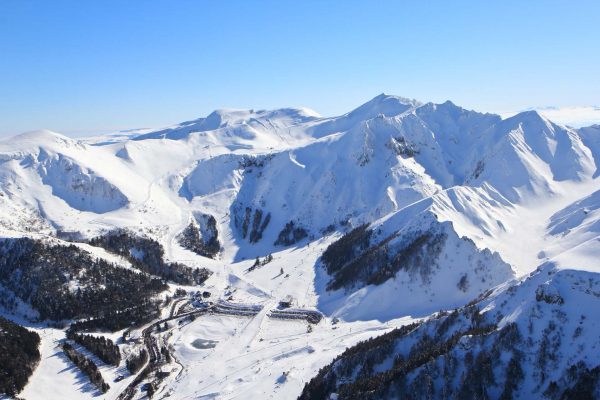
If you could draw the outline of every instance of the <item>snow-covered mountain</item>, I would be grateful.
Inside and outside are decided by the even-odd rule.
[[[552,263],[547,263],[515,285],[503,285],[488,296],[450,313],[442,312],[420,324],[408,325],[349,349],[324,369],[304,388],[301,399],[323,398],[370,399],[405,398],[410,399],[439,398],[511,398],[590,399],[598,397],[600,365],[597,348],[599,297],[599,282],[595,273],[558,268]]]
[[[243,352],[249,361],[235,361],[238,373],[230,375],[224,368],[202,376],[200,386],[184,365],[178,378],[164,380],[161,387],[176,398],[208,396],[230,398],[243,394],[258,396],[274,384],[278,398],[300,395],[305,382],[349,346],[367,338],[373,330],[387,331],[441,310],[454,310],[478,298],[479,311],[495,333],[514,322],[523,338],[537,344],[544,328],[529,330],[527,321],[537,314],[547,325],[563,312],[570,323],[581,317],[572,313],[584,302],[594,308],[592,295],[598,282],[600,183],[600,129],[596,126],[576,130],[553,123],[533,110],[506,118],[464,109],[450,102],[434,104],[383,94],[342,116],[323,117],[305,107],[273,110],[217,110],[208,116],[172,126],[77,140],[49,131],[26,133],[0,142],[0,232],[4,238],[26,237],[67,245],[70,241],[101,259],[135,263],[145,257],[135,245],[117,256],[89,241],[116,229],[155,241],[166,261],[207,268],[212,273],[203,286],[220,298],[262,305],[264,309],[244,328],[222,317],[212,317],[211,328],[188,327],[172,333],[175,354],[191,366],[201,366],[205,356],[217,363],[217,355],[200,353],[187,342],[194,335],[226,343],[231,360]],[[327,319],[308,333],[285,327],[276,328],[293,335],[310,337],[313,345],[290,348],[277,356],[264,341],[275,321],[267,321],[267,310],[289,294],[298,307],[317,309]],[[402,358],[415,340],[441,324],[457,326],[440,336],[444,340],[470,323],[464,307],[454,321],[445,323],[439,316],[395,340]],[[575,347],[561,350],[566,361],[556,361],[551,377],[563,391],[572,386],[560,382],[560,375],[572,364],[583,360],[590,370],[598,365],[597,359],[580,360]],[[576,340],[591,347],[599,332],[592,313],[578,322],[586,334]],[[546,388],[531,385],[537,376],[527,365],[522,396],[534,396]],[[47,377],[33,375],[27,398],[39,397],[38,387]],[[393,362],[381,358],[368,373],[391,371]],[[406,376],[406,384],[421,384],[423,365]],[[271,375],[274,368],[294,372],[273,384]],[[461,339],[461,346],[475,346],[474,339]],[[281,337],[270,337],[271,344],[288,343]],[[545,302],[559,293],[564,303]],[[462,362],[465,351],[457,351],[451,355]],[[328,394],[347,392],[333,385]],[[442,390],[434,376],[431,390]],[[501,389],[492,389],[489,396],[500,397]],[[112,388],[107,395],[115,399],[119,393]],[[348,370],[335,376],[348,380]],[[492,346],[493,337],[479,347]]]

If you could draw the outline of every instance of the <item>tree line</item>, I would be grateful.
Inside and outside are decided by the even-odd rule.
[[[81,345],[96,356],[105,363],[118,366],[121,360],[121,356],[120,351],[117,345],[115,345],[113,341],[102,336],[95,336],[77,333],[69,329],[66,335],[67,339],[71,340]]]
[[[46,243],[41,240],[26,238],[6,239],[0,242],[0,282],[13,291],[19,298],[33,306],[39,313],[41,318],[55,320],[87,318],[100,318],[113,314],[118,310],[130,309],[148,301],[158,293],[165,290],[167,286],[161,279],[120,267],[98,258],[74,245],[55,245]]]
[[[218,239],[218,233],[216,227],[216,219],[212,216],[207,216],[207,233],[211,233],[209,237],[205,238],[200,235],[200,228],[192,221],[177,237],[179,244],[183,247],[199,255],[210,258],[215,258],[220,250],[220,243]]]
[[[424,282],[426,282],[447,238],[446,233],[422,232],[407,233],[402,236],[392,234],[377,243],[371,244],[373,232],[367,225],[361,225],[328,246],[320,259],[331,278],[327,285],[327,290],[350,289],[360,284],[365,285],[379,285],[394,277],[398,271],[404,270],[413,275],[419,274]]]
[[[103,393],[106,393],[110,387],[104,380],[100,371],[94,362],[73,348],[71,344],[65,342],[62,345],[63,352],[76,367],[86,375],[94,386]]]
[[[94,246],[102,247],[108,251],[119,255],[125,258],[136,268],[142,271],[182,285],[194,285],[203,283],[211,274],[210,270],[203,268],[192,268],[181,263],[169,262],[164,262],[164,249],[162,245],[155,240],[145,236],[140,236],[124,229],[118,229],[104,235],[92,239],[88,242]]]
[[[144,299],[137,305],[121,310],[110,310],[97,317],[77,321],[71,324],[70,329],[75,332],[86,331],[92,331],[107,330],[113,332],[129,327],[137,327],[160,317],[160,301]]]
[[[0,394],[5,394],[9,396],[16,396],[24,387],[40,360],[40,354],[39,350],[40,338],[38,334],[0,316]]]
[[[356,399],[380,399],[397,398],[413,400],[442,398],[449,399],[495,399],[506,400],[521,398],[530,390],[550,400],[583,399],[596,399],[600,389],[600,366],[580,361],[570,366],[560,360],[561,326],[551,318],[541,335],[530,330],[528,338],[524,334],[527,328],[514,322],[507,322],[499,326],[504,317],[500,311],[481,312],[478,304],[471,304],[451,312],[441,312],[425,321],[401,327],[378,337],[361,342],[348,349],[319,371],[317,375],[306,384],[300,396],[300,400],[334,398],[341,400]],[[523,384],[526,376],[530,377],[533,388]],[[560,320],[560,310],[553,309],[553,316]],[[560,378],[549,381],[549,375]],[[544,321],[538,313],[535,319]]]

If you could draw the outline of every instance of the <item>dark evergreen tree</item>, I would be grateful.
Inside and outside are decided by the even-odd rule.
[[[126,361],[126,366],[128,370],[129,370],[131,374],[136,374],[141,368],[148,360],[148,352],[143,348],[140,352],[129,357]]]
[[[67,330],[67,338],[81,345],[95,355],[106,364],[111,364],[117,366],[119,365],[121,358],[120,352],[118,346],[115,345],[113,341],[102,336],[96,336],[80,334],[76,333],[72,330]]]
[[[289,246],[296,243],[305,238],[308,237],[308,232],[303,227],[295,225],[293,221],[289,221],[285,226],[279,234],[277,239],[274,243],[274,245],[278,245]]]
[[[36,367],[40,359],[40,354],[39,350],[40,338],[38,334],[28,330],[0,316],[0,394],[5,394],[12,397],[16,396],[23,388]]]
[[[78,368],[87,376],[92,384],[98,388],[102,393],[106,393],[110,387],[104,380],[98,368],[94,362],[76,350],[68,343],[63,343],[62,347],[65,354],[73,363]]]
[[[193,285],[203,283],[211,274],[210,270],[203,268],[193,268],[180,263],[168,263],[164,261],[164,250],[161,244],[149,237],[136,235],[126,230],[119,229],[102,236],[94,238],[89,241],[91,245],[101,247],[109,251],[125,257],[135,267],[145,272],[182,285]]]
[[[0,244],[0,282],[11,289],[22,300],[31,304],[40,314],[41,318],[56,320],[84,318],[101,318],[106,315],[111,315],[121,310],[137,307],[168,287],[161,279],[138,273],[109,263],[102,259],[98,259],[77,246],[51,245],[39,240],[27,238],[19,239],[4,239]],[[72,285],[75,282],[79,285],[75,290]]]
[[[178,240],[181,246],[198,254],[205,257],[214,258],[216,257],[220,250],[220,243],[218,239],[218,233],[215,219],[211,214],[206,217],[204,232],[206,237],[200,235],[200,228],[196,223],[192,222],[178,235]]]

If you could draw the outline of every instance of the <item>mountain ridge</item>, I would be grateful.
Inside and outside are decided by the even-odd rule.
[[[250,310],[265,306],[244,328],[223,317],[203,316],[211,325],[209,332],[190,322],[193,333],[175,329],[179,338],[169,342],[192,369],[204,365],[189,344],[199,337],[225,341],[230,361],[252,347],[279,368],[290,368],[290,359],[303,367],[294,371],[298,378],[282,378],[280,398],[297,396],[314,373],[348,348],[369,337],[371,330],[384,332],[426,319],[423,327],[437,327],[436,310],[466,312],[451,324],[462,332],[472,315],[461,308],[478,303],[491,324],[493,316],[483,307],[508,301],[502,308],[505,319],[519,312],[518,297],[530,314],[540,307],[545,316],[560,311],[557,294],[572,308],[571,298],[579,298],[579,283],[600,273],[594,261],[599,254],[600,130],[593,126],[576,130],[556,124],[532,110],[507,118],[465,109],[449,101],[435,104],[382,94],[343,115],[325,118],[303,107],[268,110],[217,110],[208,116],[167,127],[78,140],[48,131],[31,132],[0,142],[0,238],[31,238],[43,249],[52,243],[80,249],[89,257],[112,263],[121,257],[144,260],[144,251],[134,246],[115,254],[94,245],[115,232],[127,232],[160,254],[165,295],[181,291],[213,293],[215,302],[251,304]],[[309,329],[298,322],[296,336],[312,334],[313,344],[271,357],[259,338],[267,334],[268,314],[281,299],[291,299],[300,307],[321,313],[326,322]],[[214,378],[203,376],[225,396],[260,394],[273,381],[269,370],[251,371],[235,360],[244,384],[229,386],[226,367],[215,367]],[[182,370],[182,379],[164,381],[176,393],[193,397],[211,394],[198,386],[196,377]],[[180,271],[205,271],[207,278],[201,285],[181,285]],[[76,275],[68,274],[60,279],[66,293],[79,286]],[[489,335],[504,335],[505,323],[483,327]],[[581,324],[592,333],[584,338],[588,345],[597,327],[587,320]],[[557,374],[563,374],[569,363],[558,365]],[[541,340],[542,336],[521,331],[522,335]],[[115,268],[131,268],[122,260]],[[548,285],[541,281],[549,271]],[[559,383],[564,390],[572,384]]]

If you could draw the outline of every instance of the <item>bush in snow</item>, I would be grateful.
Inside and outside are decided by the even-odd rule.
[[[298,242],[308,236],[307,231],[303,227],[299,226],[295,226],[294,222],[290,220],[285,226],[279,234],[277,239],[274,243],[274,245],[278,245],[289,246]]]

